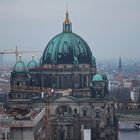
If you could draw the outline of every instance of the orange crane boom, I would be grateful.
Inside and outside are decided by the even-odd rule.
[[[0,51],[0,55],[9,54],[15,54],[16,58],[16,63],[18,61],[19,55],[19,54],[26,53],[36,53],[40,51],[20,51],[18,50],[18,46],[16,46],[15,51]]]

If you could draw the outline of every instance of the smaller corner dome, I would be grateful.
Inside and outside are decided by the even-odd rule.
[[[38,65],[36,61],[35,62],[34,57],[32,57],[32,60],[27,64],[27,68],[30,69],[36,68]]]
[[[18,60],[14,66],[13,71],[14,72],[20,72],[27,73],[28,71],[26,66],[23,61],[19,60],[19,62]]]
[[[101,74],[95,74],[92,79],[92,82],[99,82],[104,80]]]

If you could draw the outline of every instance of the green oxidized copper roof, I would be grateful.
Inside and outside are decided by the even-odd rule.
[[[27,73],[28,71],[26,66],[22,60],[21,61],[21,57],[20,60],[16,62],[15,66],[14,64],[13,72],[22,72]]]
[[[29,68],[27,69],[32,69],[37,67],[38,65],[36,61],[35,62],[34,57],[32,57],[32,60],[28,63],[27,67]]]
[[[63,24],[63,32],[57,35],[52,39],[50,41],[46,47],[43,54],[42,59],[41,65],[48,64],[90,64],[95,65],[95,59],[92,55],[92,53],[87,43],[81,37],[76,34],[72,32],[72,25],[68,17],[68,11],[66,14],[66,18]]]
[[[65,33],[63,32],[54,37],[48,44],[44,51],[42,60],[42,64],[74,64],[75,58],[77,58],[78,63],[92,63],[92,54],[90,49],[86,42],[80,37],[76,34],[71,32],[71,33],[69,32]]]
[[[103,81],[103,78],[101,74],[95,74],[92,79],[92,82]]]

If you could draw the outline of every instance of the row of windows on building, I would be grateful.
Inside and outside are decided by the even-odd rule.
[[[64,105],[57,107],[55,113],[61,115],[72,114],[75,113],[73,114],[78,114],[78,112],[76,108],[73,110],[68,106]],[[88,111],[89,111],[87,108],[83,108],[81,111],[81,116],[86,117],[90,116],[89,115]],[[102,112],[100,110],[96,110],[94,114],[95,114],[95,118],[101,118],[101,116]]]
[[[35,76],[37,77],[33,77],[28,80],[23,80],[22,82],[22,78],[20,81],[16,81],[16,79],[11,81],[11,85],[24,86],[31,86],[44,87],[61,88],[81,88],[90,87],[91,79],[92,76],[90,75],[83,75],[79,74],[81,75],[60,75],[54,76],[50,75],[46,76],[45,75],[41,77],[42,78]]]
[[[1,134],[1,138],[0,139],[3,140],[10,140],[10,133],[5,133],[7,132]]]

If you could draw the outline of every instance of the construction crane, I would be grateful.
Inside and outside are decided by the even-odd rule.
[[[18,53],[18,48],[17,45],[15,51],[0,51],[0,56],[1,54],[0,59],[0,61],[3,62],[3,55],[8,54],[15,54],[16,58],[16,61],[18,61],[19,51]]]
[[[17,63],[19,56],[19,54],[26,53],[35,53],[39,51],[20,51],[18,50],[18,46],[16,46],[15,51],[0,51],[0,61],[2,65],[3,61],[3,55],[8,54],[15,54],[16,60]]]

